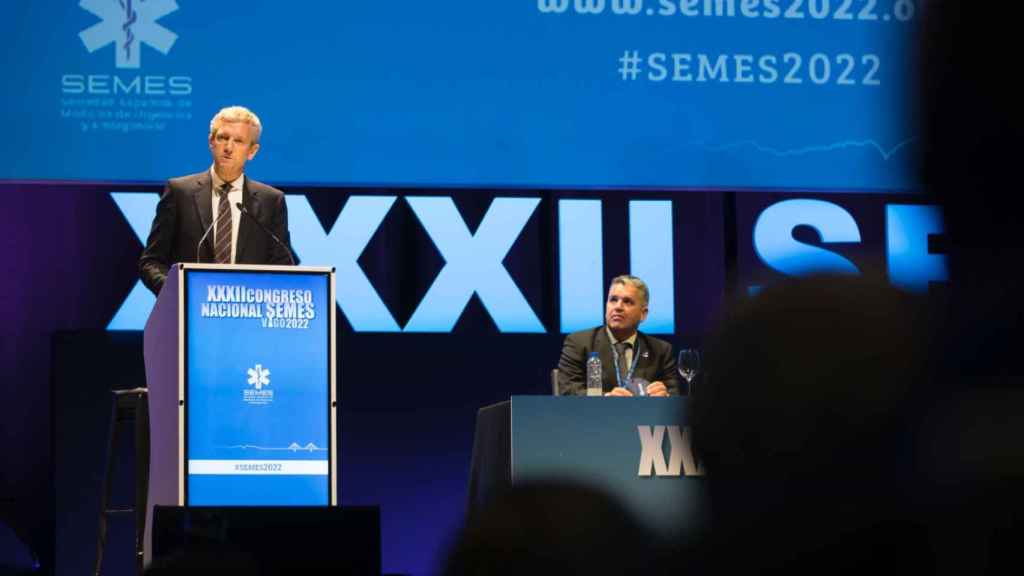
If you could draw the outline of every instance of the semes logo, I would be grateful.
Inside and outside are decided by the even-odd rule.
[[[248,376],[248,384],[255,387],[257,390],[261,390],[263,386],[269,386],[270,382],[269,377],[270,371],[262,367],[262,364],[256,364],[255,367],[247,370]]]
[[[263,388],[270,385],[270,371],[262,366],[262,364],[258,363],[253,367],[247,370],[248,379],[247,384],[255,389],[245,389],[243,392],[243,401],[248,404],[253,405],[265,405],[269,404],[273,401],[274,393],[272,390],[264,390]]]
[[[141,47],[144,42],[165,55],[169,52],[177,39],[177,35],[155,22],[164,16],[178,10],[178,6],[174,0],[82,0],[79,6],[103,20],[78,34],[90,54],[111,43],[115,44],[115,64],[118,69],[138,69],[141,65]]]
[[[141,68],[142,45],[147,44],[166,56],[178,39],[177,35],[155,21],[180,9],[174,0],[81,0],[80,6],[102,20],[77,34],[90,54],[110,44],[114,45],[116,68],[120,70],[137,70]],[[61,79],[61,90],[64,95],[178,97],[191,95],[193,90],[191,76],[137,75],[126,75],[96,74],[64,74]]]

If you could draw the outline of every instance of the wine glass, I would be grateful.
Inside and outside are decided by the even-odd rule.
[[[691,396],[693,393],[693,388],[692,383],[700,371],[701,367],[701,355],[698,349],[687,348],[680,350],[678,357],[677,368],[681,377],[687,382],[688,392]]]

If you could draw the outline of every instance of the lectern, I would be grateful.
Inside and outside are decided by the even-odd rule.
[[[176,264],[170,271],[145,328],[144,351],[150,415],[150,466],[145,548],[148,562],[151,549],[153,506],[337,506],[335,309],[334,269],[323,267]]]
[[[531,396],[512,396],[510,400],[481,408],[478,413],[470,471],[468,510],[471,516],[484,509],[497,494],[510,485],[539,481],[569,481],[594,486],[614,496],[658,533],[672,538],[703,529],[705,520],[703,471],[692,451],[685,398],[606,398]]]

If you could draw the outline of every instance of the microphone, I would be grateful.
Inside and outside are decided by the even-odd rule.
[[[201,261],[200,258],[200,249],[202,244],[210,233],[215,225],[216,221],[212,221],[208,227],[197,244],[196,251],[196,258],[195,260],[197,263]]]
[[[272,231],[265,226],[247,210],[245,206],[240,202],[236,202],[235,206],[239,209],[240,213],[244,215],[254,222],[279,245],[285,250],[293,267],[295,262],[289,247],[282,242]]]

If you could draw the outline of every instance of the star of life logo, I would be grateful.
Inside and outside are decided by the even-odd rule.
[[[78,6],[100,18],[100,22],[80,32],[79,36],[88,52],[91,53],[112,43],[115,43],[115,64],[117,69],[138,69],[141,65],[141,44],[147,44],[163,54],[167,55],[177,39],[177,35],[155,21],[179,9],[175,0],[81,0]]]
[[[249,387],[243,391],[243,402],[252,405],[263,405],[270,404],[273,400],[275,391],[263,389],[270,385],[270,370],[264,368],[262,364],[258,363],[254,367],[247,370],[248,377],[247,382]]]
[[[263,386],[266,386],[270,384],[270,378],[269,380],[270,371],[262,367],[262,364],[256,364],[255,367],[247,370],[248,378],[248,384],[255,387],[257,390],[261,390]]]

